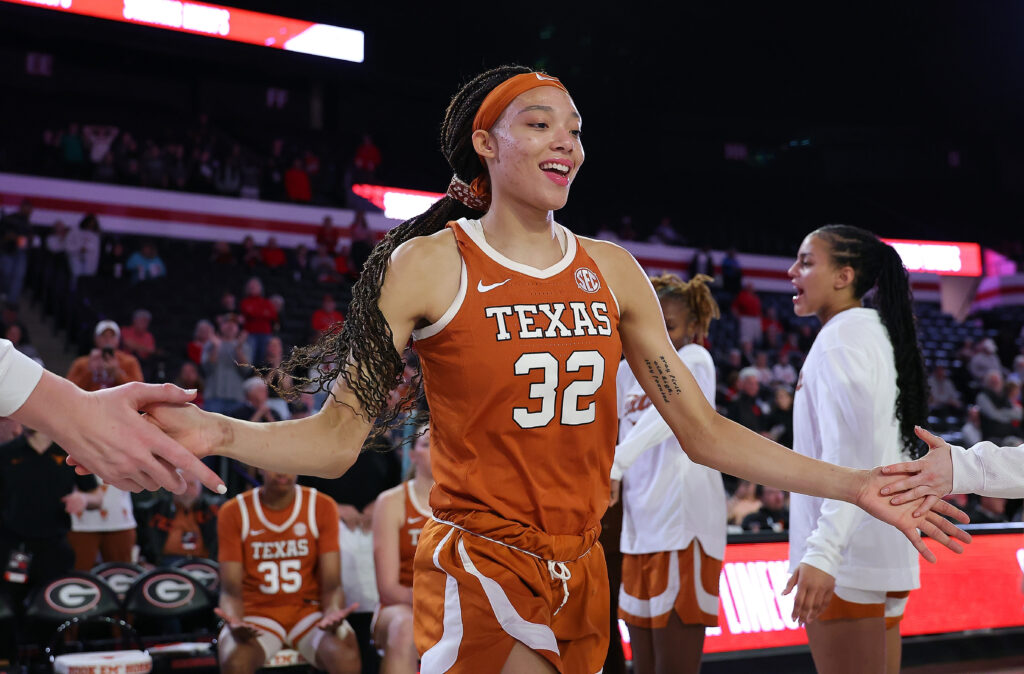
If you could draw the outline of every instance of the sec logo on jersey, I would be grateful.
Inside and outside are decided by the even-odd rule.
[[[577,268],[574,275],[577,284],[580,289],[589,293],[594,293],[600,290],[601,286],[599,278],[595,272],[585,267]]]

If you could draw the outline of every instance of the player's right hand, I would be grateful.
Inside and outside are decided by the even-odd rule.
[[[258,631],[253,625],[246,623],[240,619],[234,618],[226,614],[220,607],[214,608],[214,613],[226,623],[235,641],[241,643],[247,642],[258,637]]]

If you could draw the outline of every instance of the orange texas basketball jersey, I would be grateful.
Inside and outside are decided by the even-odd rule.
[[[307,487],[296,486],[296,496],[293,505],[278,511],[264,508],[258,497],[259,487],[237,496],[221,508],[218,525],[220,562],[234,561],[243,563],[244,574],[242,596],[246,612],[272,618],[275,607],[294,602],[313,603],[319,601],[319,582],[317,574],[320,555],[339,550],[337,506],[331,498]]]
[[[463,219],[449,224],[455,234],[463,262],[460,289],[451,307],[437,323],[414,332],[431,416],[431,459],[436,485],[431,494],[431,508],[457,518],[461,511],[487,511],[548,533],[577,535],[597,525],[609,501],[609,472],[614,453],[617,426],[615,377],[621,354],[617,302],[597,266],[572,233],[564,229],[566,254],[548,269],[538,269],[507,259],[487,243],[479,221]]]
[[[405,506],[404,511],[404,519],[399,534],[399,548],[400,560],[399,581],[402,586],[413,587],[413,568],[415,555],[419,537],[423,527],[431,516],[429,508],[424,504],[420,503],[412,487],[412,481],[405,481],[403,489]]]

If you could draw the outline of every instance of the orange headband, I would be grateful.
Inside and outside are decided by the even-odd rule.
[[[485,98],[475,116],[472,131],[491,128],[511,102],[519,95],[536,87],[545,86],[555,87],[568,94],[567,90],[559,79],[535,72],[518,74],[506,80],[494,88]],[[489,177],[486,170],[468,184],[469,199],[460,193],[449,192],[452,196],[475,210],[486,212],[490,202],[490,188]],[[483,164],[483,157],[479,159]]]
[[[473,131],[491,128],[505,109],[517,96],[531,89],[542,86],[553,86],[568,94],[567,90],[558,79],[536,72],[531,72],[514,76],[506,80],[497,86],[486,96],[474,118]]]

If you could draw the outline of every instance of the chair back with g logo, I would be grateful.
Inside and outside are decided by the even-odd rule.
[[[35,589],[28,600],[26,614],[28,618],[46,623],[61,623],[72,618],[88,618],[96,616],[114,616],[119,613],[120,605],[115,591],[102,580],[91,574],[80,572],[69,572]]]
[[[202,585],[190,575],[180,570],[169,568],[159,568],[139,576],[126,593],[124,602],[125,610],[134,615],[150,618],[182,617],[202,612],[212,612],[213,602],[210,595]]]

